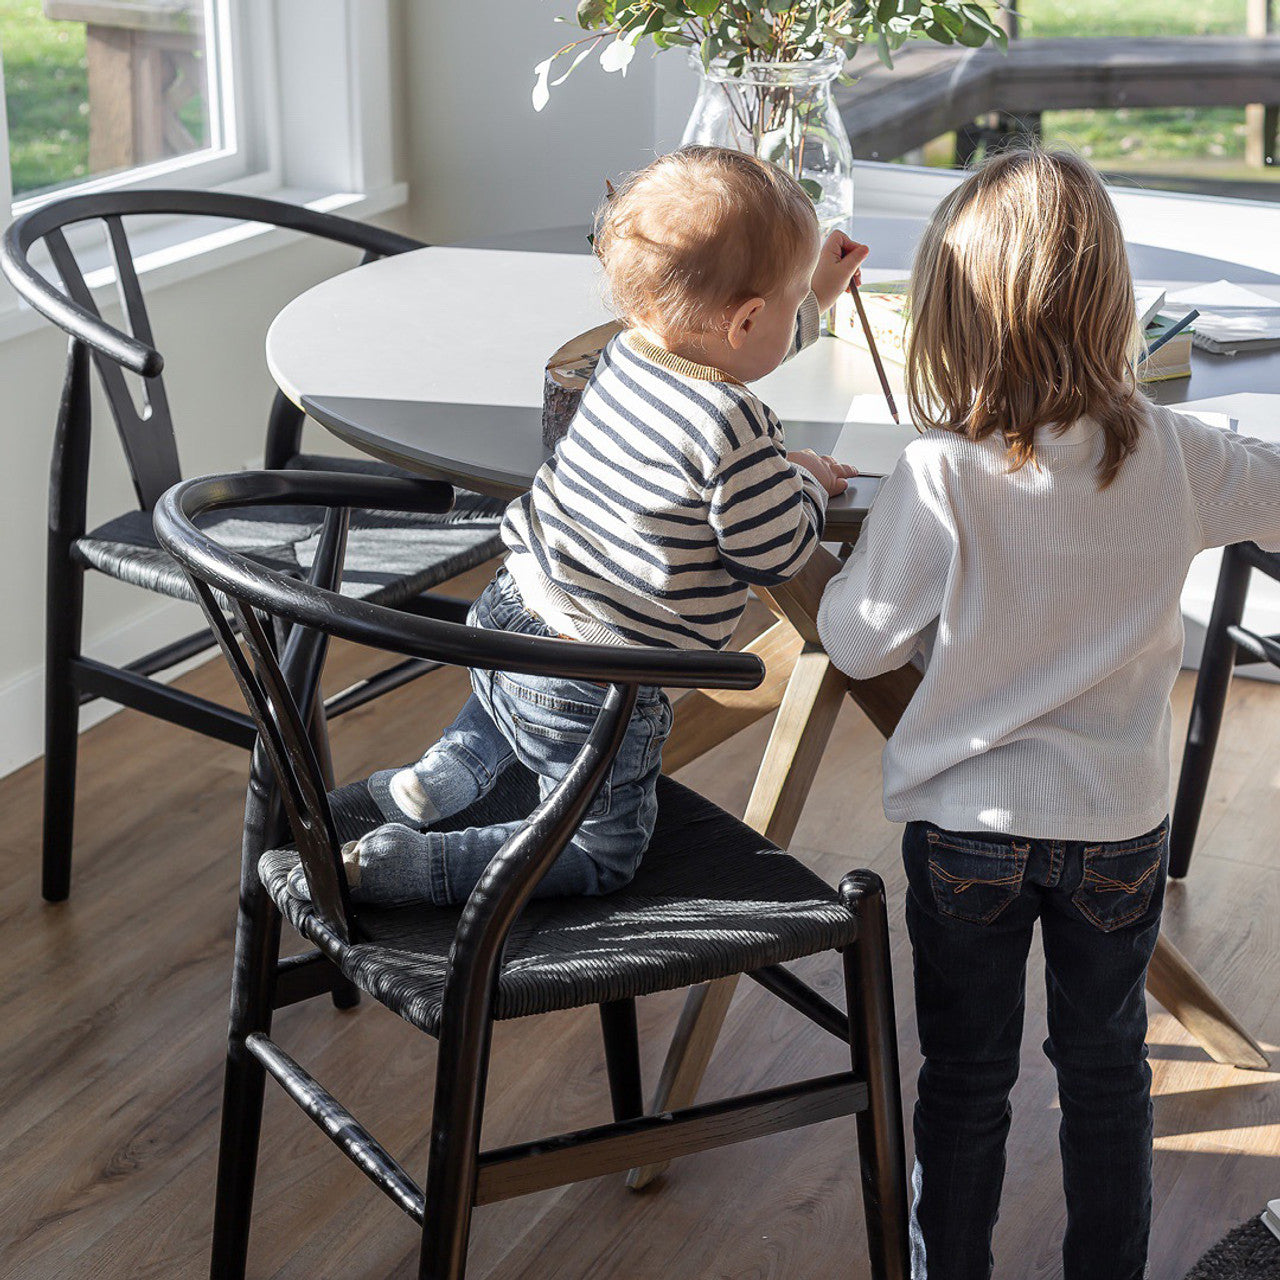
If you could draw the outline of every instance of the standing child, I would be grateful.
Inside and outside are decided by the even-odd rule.
[[[800,570],[821,537],[827,496],[842,492],[852,470],[810,452],[786,454],[781,423],[749,386],[817,336],[819,316],[847,287],[868,250],[836,232],[821,247],[813,204],[798,183],[775,167],[734,151],[692,146],[658,160],[624,183],[602,211],[595,241],[616,310],[630,327],[606,347],[565,439],[537,474],[530,492],[510,505],[501,528],[508,559],[473,607],[470,620],[479,627],[597,643],[719,649],[728,642],[745,605],[748,586],[781,584]],[[594,723],[607,690],[589,682],[472,671],[472,696],[443,738],[412,767],[374,775],[369,788],[388,822],[343,849],[348,876],[356,901],[461,903],[518,823],[454,831],[432,831],[431,824],[460,812],[483,794],[513,759],[538,775],[544,796],[566,772]],[[632,879],[656,822],[655,786],[672,711],[660,688],[641,689],[629,729],[602,792],[579,830],[535,890],[540,895],[602,894]]]
[[[991,1239],[1001,1194],[1012,1087],[1018,1074],[1028,951],[1039,919],[1047,969],[1048,1055],[1058,1075],[1067,1224],[1063,1250],[1065,1280],[1137,1280],[1145,1274],[1151,1207],[1152,1112],[1146,1050],[1145,976],[1157,937],[1166,875],[1171,690],[1182,656],[1181,590],[1192,557],[1204,549],[1247,539],[1280,550],[1280,450],[1147,403],[1135,384],[1138,335],[1132,283],[1117,215],[1097,174],[1080,159],[1036,149],[999,154],[943,201],[920,243],[913,274],[908,380],[913,419],[924,429],[885,482],[850,560],[826,589],[818,632],[837,667],[865,679],[920,658],[924,678],[884,751],[885,814],[902,823],[921,1050],[912,1232],[914,1280],[984,1280],[992,1274]]]

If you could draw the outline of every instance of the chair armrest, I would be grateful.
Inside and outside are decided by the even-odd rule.
[[[164,361],[158,350],[108,323],[90,310],[73,301],[31,266],[26,252],[39,234],[30,232],[27,216],[8,227],[0,246],[0,269],[19,296],[36,311],[73,338],[133,372],[148,378],[157,377],[163,369]]]

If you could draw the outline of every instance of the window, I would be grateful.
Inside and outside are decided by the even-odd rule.
[[[8,167],[13,202],[19,208],[71,187],[95,188],[162,181],[184,185],[212,185],[270,167],[270,158],[254,133],[251,90],[264,88],[240,53],[249,46],[247,26],[262,25],[264,7],[239,0],[0,0],[0,27],[7,121]],[[257,30],[254,45],[270,32]]]
[[[407,192],[393,176],[394,74],[390,0],[0,0],[0,228],[31,207],[69,192],[128,187],[216,188],[275,197],[349,215],[372,215],[404,203]],[[132,237],[140,272],[173,281],[285,240],[289,233],[226,226],[206,219],[154,218]],[[39,323],[0,283],[0,342]]]

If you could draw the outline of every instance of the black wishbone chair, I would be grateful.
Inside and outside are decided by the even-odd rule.
[[[242,867],[211,1276],[234,1280],[245,1273],[265,1074],[269,1074],[354,1163],[422,1228],[419,1276],[447,1280],[464,1277],[472,1207],[855,1113],[872,1273],[878,1280],[908,1280],[906,1196],[901,1106],[883,884],[868,870],[849,873],[836,890],[715,805],[667,778],[659,780],[659,815],[652,843],[632,884],[608,897],[530,900],[532,890],[567,843],[607,777],[641,686],[752,688],[764,673],[754,655],[598,646],[488,631],[405,613],[338,594],[347,506],[413,512],[430,501],[420,485],[383,478],[276,472],[239,474],[184,482],[162,497],[154,515],[159,542],[185,569],[241,685],[261,735],[253,760]],[[541,804],[535,780],[517,766],[507,770],[489,795],[450,821],[457,826],[525,818],[463,907],[352,908],[339,847],[382,821],[362,782],[328,793],[306,726],[326,643],[331,636],[433,662],[603,682],[610,686],[602,711],[570,771]],[[852,1070],[648,1117],[643,1114],[635,998],[744,972],[852,1048]],[[425,1192],[319,1081],[270,1038],[273,1010],[328,990],[333,966],[407,1022],[439,1041]],[[493,1021],[598,1004],[614,1121],[482,1153],[479,1142]],[[233,553],[197,524],[222,509],[300,504],[330,508],[309,580],[296,581]],[[784,963],[829,950],[841,952],[849,1015],[798,981]],[[281,915],[314,946],[310,954],[279,960]],[[289,886],[300,861],[310,895]],[[273,623],[290,628],[283,648],[272,645]]]
[[[247,715],[168,686],[153,677],[215,645],[211,632],[202,630],[117,668],[82,653],[84,575],[89,569],[167,596],[193,599],[186,577],[155,543],[150,513],[161,494],[181,478],[176,439],[162,372],[165,363],[153,336],[124,221],[142,215],[188,215],[269,224],[352,247],[371,260],[424,247],[416,240],[355,221],[272,200],[222,193],[158,190],[72,196],[48,203],[13,222],[0,245],[0,266],[20,296],[70,337],[65,380],[55,433],[51,474],[47,546],[43,894],[50,902],[67,898],[70,886],[79,709],[101,697],[248,749],[256,738]],[[447,513],[442,507],[394,517],[367,511],[353,514],[345,591],[454,619],[465,616],[467,602],[429,594],[433,587],[501,552],[498,529],[503,503],[473,494],[461,494]],[[89,359],[96,364],[134,485],[138,507],[87,531],[86,518],[91,421]],[[302,573],[319,537],[320,514],[295,508],[287,512],[223,513],[223,538],[276,566]],[[404,475],[373,460],[324,457],[301,452],[303,412],[278,392],[266,423],[265,467]],[[87,223],[104,230],[128,332],[102,319],[73,248]],[[429,671],[429,664],[408,661],[339,693],[323,706],[326,721]],[[42,244],[60,285],[42,273],[31,254]],[[127,375],[138,375],[141,399],[136,401]]]

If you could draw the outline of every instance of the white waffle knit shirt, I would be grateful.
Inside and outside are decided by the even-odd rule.
[[[848,563],[826,588],[818,618],[819,635],[836,666],[856,679],[891,671],[917,656],[923,660],[924,679],[883,751],[884,807],[891,821],[925,820],[955,831],[997,831],[1036,839],[1121,840],[1149,831],[1169,812],[1171,691],[1182,658],[1183,626],[1179,600],[1191,559],[1206,548],[1247,540],[1280,551],[1280,446],[1227,432],[1161,406],[1150,406],[1138,447],[1105,491],[1095,482],[1103,435],[1087,418],[1058,435],[1037,433],[1039,464],[1010,474],[1003,442],[929,430],[911,444],[884,483]]]

